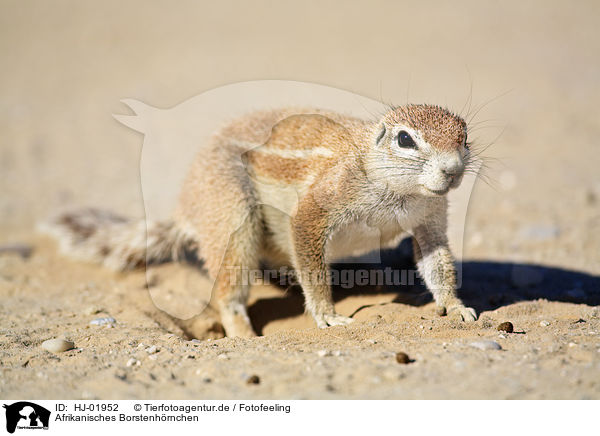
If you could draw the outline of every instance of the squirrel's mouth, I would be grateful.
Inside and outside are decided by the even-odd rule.
[[[428,188],[424,186],[425,190],[428,191],[428,192],[438,196],[442,196],[448,193],[450,186],[449,186],[444,189],[439,190],[435,190]]]

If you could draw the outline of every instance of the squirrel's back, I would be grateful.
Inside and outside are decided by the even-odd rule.
[[[63,212],[42,223],[39,228],[57,239],[63,253],[85,260],[101,263],[110,268],[120,270],[136,268],[153,262],[160,262],[176,259],[182,251],[196,250],[205,233],[216,234],[233,226],[232,221],[242,220],[247,207],[263,203],[265,199],[259,198],[250,178],[257,177],[270,183],[277,181],[308,180],[319,166],[331,163],[339,153],[338,147],[353,143],[350,137],[364,127],[367,121],[315,108],[289,108],[255,111],[227,123],[212,136],[209,143],[201,146],[184,182],[173,220],[149,222],[143,219],[129,219],[110,212],[89,208],[77,209]],[[244,198],[246,205],[238,211],[222,206],[234,204]],[[202,226],[197,225],[198,217],[202,217]],[[224,232],[223,239],[229,237]]]

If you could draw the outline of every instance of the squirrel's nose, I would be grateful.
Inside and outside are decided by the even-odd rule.
[[[464,165],[461,163],[458,164],[446,167],[441,169],[442,173],[452,182],[462,174],[464,170]]]

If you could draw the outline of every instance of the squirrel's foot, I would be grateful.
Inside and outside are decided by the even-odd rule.
[[[250,320],[244,308],[239,309],[239,311],[231,310],[228,308],[221,309],[221,321],[227,337],[234,337],[249,338],[257,336],[251,325]]]
[[[337,314],[333,313],[334,314],[326,314],[315,317],[315,320],[319,328],[325,328],[329,326],[347,325],[354,322],[354,319]]]
[[[464,322],[472,322],[476,321],[478,317],[476,312],[473,308],[467,307],[463,305],[457,305],[451,307],[447,309],[448,316],[460,316]]]
[[[256,332],[255,332],[251,326],[245,323],[240,322],[229,326],[230,327],[225,327],[226,336],[229,337],[251,338],[257,336]]]
[[[472,308],[466,307],[462,304],[454,304],[454,305],[447,307],[443,305],[439,305],[436,311],[439,316],[444,316],[448,315],[453,316],[460,316],[464,322],[472,322],[476,321],[478,317],[476,311]]]

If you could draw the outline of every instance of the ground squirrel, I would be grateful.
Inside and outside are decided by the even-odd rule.
[[[455,312],[465,321],[473,321],[478,317],[472,308],[465,307],[456,294],[456,273],[447,238],[447,192],[460,184],[463,174],[472,162],[472,155],[467,144],[467,126],[462,118],[439,106],[427,105],[408,105],[389,109],[382,117],[370,121],[314,109],[286,109],[255,112],[231,122],[212,136],[209,144],[201,149],[186,178],[172,220],[164,222],[130,221],[108,213],[92,210],[63,214],[53,220],[50,227],[59,238],[64,251],[103,263],[117,269],[127,269],[170,259],[183,248],[193,248],[205,263],[206,270],[215,281],[213,298],[228,336],[254,336],[246,307],[249,287],[240,275],[242,271],[257,269],[261,260],[276,265],[288,265],[297,271],[307,310],[320,328],[351,323],[352,319],[335,313],[330,286],[324,278],[332,259],[363,253],[373,249],[362,237],[367,225],[380,230],[380,247],[395,247],[407,233],[412,235],[416,263],[420,274],[434,297],[440,314]]]

